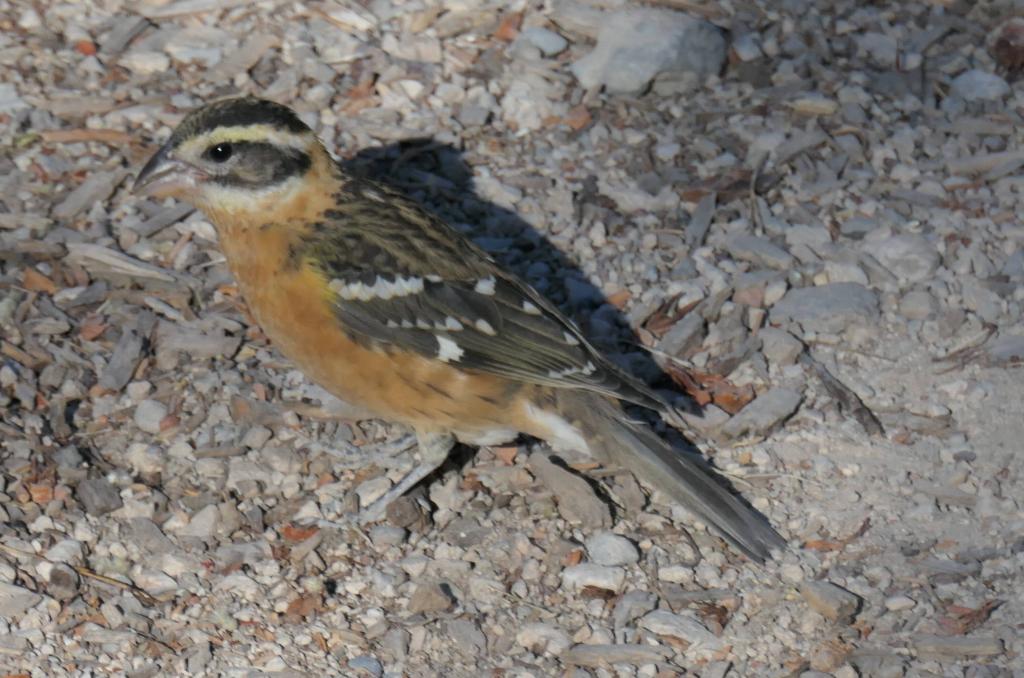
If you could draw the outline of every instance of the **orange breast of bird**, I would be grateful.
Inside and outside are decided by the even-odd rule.
[[[529,386],[487,374],[467,372],[441,361],[391,347],[354,340],[344,329],[333,311],[327,280],[310,265],[289,260],[289,253],[306,234],[305,219],[295,220],[263,214],[257,219],[244,219],[236,215],[214,215],[224,254],[254,317],[275,346],[310,378],[341,399],[364,408],[382,418],[413,426],[421,430],[451,432],[468,441],[487,439],[489,433],[501,430],[520,431],[530,426],[522,420]]]

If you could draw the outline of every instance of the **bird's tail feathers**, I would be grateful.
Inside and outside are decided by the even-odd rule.
[[[736,548],[755,561],[763,562],[771,557],[770,549],[781,549],[787,543],[763,518],[718,482],[705,462],[673,448],[645,425],[632,421],[616,403],[599,395],[573,391],[562,391],[557,394],[561,414],[571,421],[578,422],[592,453],[599,458],[632,471],[664,492],[707,523]]]

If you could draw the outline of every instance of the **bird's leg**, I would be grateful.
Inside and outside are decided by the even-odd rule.
[[[365,455],[368,453],[374,457],[383,456],[391,458],[411,450],[421,444],[417,436],[407,433],[396,439],[372,444],[359,446],[360,451]]]
[[[402,496],[409,490],[443,464],[455,443],[455,439],[451,434],[428,433],[417,431],[416,437],[421,458],[421,462],[384,495],[360,512],[358,519],[361,524],[373,522],[384,517],[388,505]]]
[[[344,441],[335,441],[332,445],[323,447],[324,452],[340,460],[348,468],[360,463],[368,457],[372,457],[379,462],[384,458],[388,461],[382,465],[389,467],[394,465],[394,460],[399,455],[414,448],[417,444],[416,436],[412,434],[404,434],[400,438],[383,442],[358,445]]]

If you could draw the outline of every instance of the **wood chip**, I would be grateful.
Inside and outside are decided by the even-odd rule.
[[[248,452],[246,447],[238,445],[224,445],[222,446],[217,446],[197,448],[193,453],[196,459],[219,458],[226,458],[240,456]]]
[[[33,231],[45,231],[53,222],[49,219],[39,215],[20,213],[0,213],[0,229],[12,230],[20,228],[27,228]]]
[[[319,528],[315,526],[299,526],[289,523],[281,528],[281,536],[287,541],[295,543],[301,542],[311,537],[319,531]]]
[[[148,2],[136,7],[136,11],[150,19],[166,19],[186,15],[191,15],[227,9],[249,4],[252,0],[179,0],[171,3]]]
[[[24,240],[13,244],[13,246],[0,249],[0,259],[14,259],[22,256],[39,260],[50,260],[59,259],[66,256],[67,252],[63,246],[57,243],[52,243],[35,240]]]
[[[323,607],[323,599],[321,595],[317,594],[305,594],[291,601],[286,608],[285,615],[288,620],[292,623],[297,623],[315,616]]]
[[[1001,606],[1005,601],[997,599],[993,599],[984,602],[979,608],[972,608],[951,604],[947,606],[945,614],[939,618],[939,625],[948,632],[952,634],[963,635],[969,634],[986,622],[994,610]]]
[[[580,644],[571,648],[562,658],[565,663],[578,666],[597,668],[610,668],[615,664],[626,664],[639,665],[655,663],[664,661],[674,653],[672,649],[660,646],[633,644],[596,644],[588,645]]]
[[[0,342],[0,354],[4,355],[14,360],[27,368],[34,370],[43,366],[47,362],[42,359],[33,355],[6,341]]]
[[[568,114],[560,120],[573,130],[578,131],[588,126],[592,121],[592,117],[588,109],[585,105],[581,104],[570,109]]]
[[[55,207],[52,213],[53,217],[59,220],[70,220],[74,218],[97,202],[106,201],[130,173],[127,169],[120,168],[109,172],[97,172],[92,174],[80,185],[67,195],[63,201]]]
[[[846,537],[835,539],[820,539],[808,540],[804,542],[804,548],[820,551],[836,551],[841,550],[852,542],[865,534],[871,525],[870,518],[866,518],[856,531]]]
[[[100,337],[105,332],[109,325],[103,321],[102,316],[90,315],[83,320],[79,327],[79,337],[84,341],[93,341]]]
[[[991,635],[983,635],[963,637],[921,636],[914,640],[914,646],[919,654],[924,655],[951,657],[966,657],[993,656],[1003,654],[1004,648],[1001,640]]]
[[[64,143],[97,142],[118,145],[129,144],[133,142],[134,138],[131,134],[117,130],[101,129],[78,128],[73,129],[44,130],[39,134],[43,141],[49,143]]]
[[[170,272],[153,265],[141,261],[107,247],[100,245],[88,243],[68,243],[69,253],[66,260],[70,263],[80,265],[87,271],[98,276],[108,275],[157,280],[163,282],[172,283],[176,281],[176,277]]]
[[[689,223],[686,228],[686,241],[691,250],[701,246],[708,232],[716,210],[717,202],[717,194],[712,191],[702,197],[694,211]]]
[[[504,15],[494,33],[494,38],[507,42],[511,42],[518,36],[523,17],[523,13],[519,12],[511,12]]]
[[[194,212],[194,208],[186,203],[177,203],[158,212],[141,224],[132,228],[138,235],[144,238],[151,237],[165,228],[178,222]]]
[[[33,268],[28,267],[23,271],[22,284],[24,288],[31,291],[42,292],[52,295],[57,292],[57,286],[51,279]]]
[[[800,587],[800,592],[811,608],[834,623],[849,624],[860,607],[862,601],[858,596],[843,588],[826,581],[810,581]]]
[[[1015,150],[1002,152],[977,155],[950,159],[946,164],[948,172],[955,175],[972,175],[985,173],[1002,166],[1009,166],[1018,161],[1024,160],[1024,150]]]
[[[789,103],[790,107],[797,113],[804,115],[819,116],[825,116],[834,114],[838,109],[838,104],[835,100],[817,96],[808,96],[799,98]]]
[[[785,142],[779,145],[775,152],[774,167],[783,167],[799,155],[811,150],[828,141],[829,136],[819,129],[815,129],[804,133],[797,133]]]
[[[731,415],[739,412],[756,397],[756,393],[750,384],[739,386],[719,375],[700,371],[685,366],[676,361],[668,361],[664,368],[669,377],[702,407],[712,403]]]
[[[173,323],[160,321],[157,327],[156,338],[158,360],[163,363],[166,354],[185,353],[192,358],[199,360],[234,355],[242,341],[242,336],[226,334],[223,328],[214,326],[210,323],[201,321],[190,323]]]
[[[66,94],[54,93],[49,97],[45,98],[35,97],[28,97],[24,99],[36,107],[49,112],[58,118],[67,119],[80,119],[95,115],[108,113],[124,105],[109,97],[84,97],[79,94]]]
[[[132,330],[126,328],[121,335],[109,362],[98,383],[104,388],[116,392],[124,388],[131,379],[142,357],[143,339]]]

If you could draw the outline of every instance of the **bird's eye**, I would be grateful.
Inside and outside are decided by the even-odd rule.
[[[221,143],[208,148],[205,154],[212,162],[221,163],[225,162],[232,156],[233,150],[232,145],[225,143]]]

